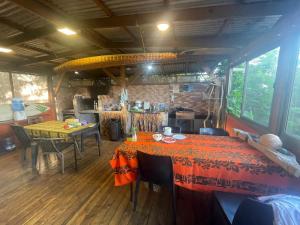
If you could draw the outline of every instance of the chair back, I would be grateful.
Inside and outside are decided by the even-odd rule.
[[[173,184],[173,172],[172,161],[170,157],[166,156],[160,156],[152,155],[138,151],[137,150],[138,168],[138,172],[141,178],[141,180],[146,181],[159,185],[167,185],[169,186]]]
[[[220,136],[229,136],[229,133],[225,130],[221,128],[200,128],[199,130],[199,134],[201,135],[205,135]]]
[[[42,138],[34,138],[34,140],[38,142],[39,146],[42,148],[43,152],[51,153],[52,152],[61,152],[61,151],[71,145],[65,141],[63,138],[46,138],[40,137]]]
[[[273,224],[274,216],[272,206],[268,204],[263,203],[255,199],[252,199],[248,198],[243,201],[240,205],[234,217],[232,224],[235,225],[271,225]]]
[[[172,133],[181,133],[181,127],[171,126],[160,126],[160,132],[163,132],[165,127],[171,127],[172,129]]]
[[[24,148],[30,147],[31,143],[31,139],[28,135],[23,127],[18,125],[11,125],[11,127],[14,132],[16,136],[19,141],[23,146],[21,147],[26,147]]]

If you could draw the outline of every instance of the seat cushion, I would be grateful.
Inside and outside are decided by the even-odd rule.
[[[242,194],[229,193],[221,192],[215,192],[214,195],[214,197],[219,207],[222,211],[225,218],[227,220],[228,224],[232,224],[235,213],[236,213],[241,202],[246,199],[254,196]]]

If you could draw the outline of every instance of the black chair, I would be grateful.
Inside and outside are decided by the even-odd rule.
[[[31,146],[31,139],[22,126],[16,125],[11,125],[11,127],[14,132],[14,133],[21,144],[23,146],[21,146],[23,150],[21,153],[22,156],[21,156],[23,160],[26,160],[26,154],[27,148],[30,148]]]
[[[220,136],[229,136],[229,133],[225,130],[221,128],[200,128],[199,130],[199,134],[201,135],[205,135]]]
[[[172,129],[172,133],[181,133],[181,127],[173,126],[160,126],[160,128],[159,132],[163,132],[165,127],[171,127]]]
[[[100,142],[101,140],[99,128],[99,123],[97,123],[94,127],[90,128],[85,132],[84,131],[81,135],[81,151],[84,151],[84,139],[88,137],[94,136],[95,137],[98,149],[98,153],[100,157],[101,152],[100,151]]]
[[[138,166],[136,186],[134,198],[134,206],[133,210],[136,210],[138,194],[139,193],[140,181],[145,181],[153,184],[165,186],[171,191],[172,197],[173,223],[176,224],[176,194],[175,185],[173,179],[173,172],[172,161],[170,157],[162,156],[157,156],[151,155],[138,151],[137,152]]]
[[[214,200],[212,221],[212,225],[272,225],[273,217],[273,212],[271,206],[260,202],[254,196],[250,195],[230,193],[220,192],[214,192]]]
[[[34,138],[35,141],[37,141],[38,145],[41,147],[43,155],[54,153],[58,156],[57,157],[61,160],[61,169],[62,175],[64,172],[64,155],[63,151],[67,149],[71,146],[73,145],[74,155],[75,163],[75,167],[77,170],[77,158],[75,144],[74,142],[68,142],[64,140],[66,139],[60,138]]]

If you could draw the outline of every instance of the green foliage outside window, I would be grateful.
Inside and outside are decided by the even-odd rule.
[[[227,111],[232,114],[238,117],[240,117],[241,113],[241,109],[243,97],[244,80],[245,74],[245,67],[246,63],[244,63],[232,68],[231,74],[231,78],[230,91],[228,96],[227,97]]]
[[[286,130],[288,134],[297,135],[295,136],[300,136],[300,56],[299,54],[297,67],[293,89],[292,96],[289,109],[289,113],[288,117],[287,128]]]
[[[271,112],[272,103],[273,95],[274,88],[273,88],[276,76],[279,52],[279,47],[252,60],[248,62],[247,76],[245,84],[245,93],[243,107],[243,116],[260,124],[265,126],[269,126],[269,119]]]

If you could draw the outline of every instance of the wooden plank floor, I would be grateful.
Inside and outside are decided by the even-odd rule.
[[[37,175],[32,174],[30,164],[30,151],[28,155],[29,160],[25,163],[21,162],[18,151],[13,152],[0,156],[0,224],[89,224],[130,225],[139,224],[158,225],[171,224],[171,208],[170,195],[165,190],[158,193],[149,191],[143,184],[141,189],[137,211],[133,213],[131,204],[129,200],[129,187],[114,187],[113,182],[113,175],[109,164],[109,160],[113,154],[113,150],[118,143],[106,141],[103,141],[101,147],[102,154],[99,158],[97,152],[95,145],[94,140],[87,140],[84,157],[79,162],[79,170],[75,171],[72,151],[66,154],[66,167],[65,174],[60,174],[60,162],[53,156],[48,159],[40,156],[41,163],[40,173]]]

